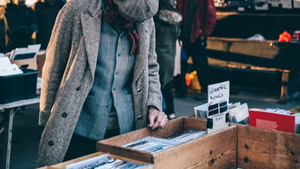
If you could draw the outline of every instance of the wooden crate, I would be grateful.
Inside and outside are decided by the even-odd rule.
[[[300,135],[277,131],[247,126],[242,126],[238,125],[238,131],[237,166],[247,169],[300,169]]]
[[[189,117],[184,117],[168,122],[166,126],[162,129],[157,130],[153,130],[146,128],[135,131],[98,142],[97,147],[98,150],[104,152],[108,152],[112,154],[121,156],[142,161],[146,163],[151,163],[155,165],[155,169],[165,169],[202,168],[234,168],[236,165],[236,154],[237,132],[237,127],[233,126],[213,134],[207,135],[202,137],[173,147],[153,154],[120,146],[140,139],[141,139],[147,136],[153,136],[161,138],[166,138],[180,134],[190,130],[206,130],[206,121],[205,119]]]
[[[43,168],[44,169],[63,169],[66,164],[72,163],[98,155],[102,154],[102,152],[109,152],[113,157],[138,163],[150,163],[154,165],[148,168],[163,169],[190,169],[194,168],[201,169],[231,169],[235,168],[252,169],[296,169],[300,168],[300,142],[300,135],[277,131],[241,125],[232,125],[225,129],[173,147],[153,154],[120,146],[143,138],[149,136],[153,136],[162,138],[166,138],[180,134],[189,130],[205,130],[206,126],[206,119],[191,117],[184,117],[168,122],[165,128],[153,131],[153,130],[146,128],[138,130],[122,135],[98,142],[97,149],[101,152],[52,166]]]
[[[61,163],[51,166],[43,167],[38,169],[65,169],[65,167],[66,165],[74,163],[91,158],[97,156],[104,154],[103,152],[98,152],[96,153],[82,157],[76,159]],[[110,155],[111,158],[114,158],[122,160],[126,160],[134,163],[141,164],[145,164],[144,162],[136,160],[134,160],[122,157],[115,155]],[[151,165],[144,168],[145,169],[154,169],[154,167],[155,166]]]

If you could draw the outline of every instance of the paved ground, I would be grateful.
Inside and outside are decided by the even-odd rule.
[[[15,118],[13,132],[12,150],[11,165],[11,169],[27,169],[34,168],[36,165],[38,147],[41,131],[37,124],[38,118],[38,105],[32,105],[34,106],[29,106],[27,110],[23,112],[16,115]],[[239,101],[243,103],[248,103],[250,108],[268,108],[266,107],[289,109],[300,105],[300,100],[295,100],[283,105],[276,103],[277,96],[259,92],[241,92],[236,95],[232,95],[230,101],[235,102]],[[188,116],[193,114],[193,107],[204,103],[206,101],[197,101],[193,100],[195,93],[189,93],[187,98],[175,98],[175,109],[178,117],[181,116]]]

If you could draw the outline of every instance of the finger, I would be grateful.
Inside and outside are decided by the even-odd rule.
[[[159,125],[160,126],[161,123],[163,119],[163,114],[161,113],[160,112],[157,116],[157,118],[154,125],[153,124],[152,129],[156,129]]]
[[[165,126],[168,120],[167,115],[164,115],[164,117],[159,127],[162,128]]]
[[[157,117],[157,113],[153,112],[152,111],[149,115],[149,127],[152,127]]]

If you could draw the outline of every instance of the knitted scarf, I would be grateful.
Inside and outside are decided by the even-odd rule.
[[[114,0],[104,0],[104,6],[106,13],[104,13],[102,14],[103,18],[104,19],[113,27],[119,29],[120,29],[126,32],[131,42],[131,46],[130,55],[134,55],[139,54],[139,38],[138,34],[133,26],[133,23],[126,20],[119,12],[118,6],[114,3]]]

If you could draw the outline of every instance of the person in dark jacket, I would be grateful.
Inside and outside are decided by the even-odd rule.
[[[15,0],[13,4],[8,4],[5,10],[5,14],[6,34],[6,42],[7,52],[8,52],[16,48],[25,47],[26,47],[30,44],[32,44],[32,35],[37,29],[38,28],[36,24],[34,14],[32,9],[27,7],[25,4],[26,0]]]
[[[175,118],[174,103],[172,87],[171,83],[173,78],[175,62],[176,46],[176,40],[178,39],[180,22],[181,22],[182,18],[177,8],[177,0],[159,0],[159,10],[157,14],[154,18],[155,19],[156,37],[156,46],[157,60],[160,66],[159,72],[162,91],[166,107],[165,112],[168,115],[169,119]]]
[[[212,32],[214,28],[216,20],[216,11],[214,5],[214,0],[178,0],[178,7],[183,17],[181,39],[183,42],[183,47],[187,55],[187,56],[191,56],[193,61],[193,65],[197,72],[197,76],[201,86],[201,94],[195,98],[198,100],[207,99],[207,87],[210,83],[210,79],[209,68],[208,60],[206,54],[206,48],[207,44],[206,42],[207,38]],[[181,94],[186,94],[186,85],[183,89]],[[182,72],[182,75],[185,75],[185,72]]]
[[[41,49],[46,49],[49,42],[53,27],[54,26],[56,17],[60,9],[55,0],[42,0],[38,2],[33,6],[33,7],[37,22],[39,28],[36,35],[36,43],[41,44]]]

